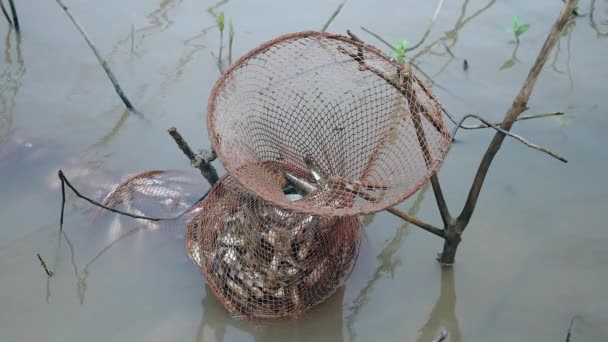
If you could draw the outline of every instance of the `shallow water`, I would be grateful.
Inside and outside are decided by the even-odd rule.
[[[234,21],[236,32],[234,55],[239,56],[268,39],[289,32],[320,28],[341,1],[278,2],[158,0],[109,1],[71,0],[68,5],[109,62],[129,97],[148,120],[127,114],[106,77],[80,35],[54,1],[18,1],[23,36],[19,43],[0,17],[0,146],[9,152],[0,153],[0,336],[2,341],[123,341],[376,340],[429,341],[445,327],[451,341],[564,341],[569,324],[576,314],[574,334],[582,340],[606,340],[608,316],[605,288],[608,281],[608,235],[604,222],[608,201],[608,155],[603,142],[608,125],[606,93],[608,42],[608,0],[580,1],[581,17],[568,27],[542,73],[529,104],[531,114],[565,110],[566,116],[517,123],[514,131],[569,158],[566,165],[508,139],[491,168],[478,207],[461,244],[454,269],[442,270],[433,259],[443,242],[384,213],[365,218],[367,234],[355,270],[344,289],[300,319],[263,326],[231,319],[207,289],[198,269],[188,260],[183,243],[183,227],[134,231],[100,231],[87,224],[87,206],[70,197],[64,233],[58,233],[59,189],[54,177],[58,168],[98,185],[117,181],[126,174],[149,169],[189,169],[188,163],[165,130],[175,125],[194,147],[209,147],[205,119],[207,95],[219,75],[212,52],[217,54],[219,38],[213,14],[223,10]],[[442,86],[433,90],[449,111],[460,116],[474,111],[498,122],[511,103],[562,5],[561,1],[446,1],[426,42],[411,55]],[[358,28],[364,25],[393,42],[406,38],[413,44],[424,33],[436,3],[349,0],[330,27],[331,32],[343,32],[350,27],[368,42],[384,47]],[[452,211],[460,210],[477,164],[492,136],[490,131],[461,132],[439,176]],[[440,223],[432,192],[427,187],[398,207],[435,224]],[[505,31],[515,13],[531,26],[516,51]],[[47,280],[35,254],[43,255],[55,276]],[[441,45],[428,49],[437,39],[448,45],[456,58],[450,58]],[[469,61],[469,71],[462,71],[463,57]]]

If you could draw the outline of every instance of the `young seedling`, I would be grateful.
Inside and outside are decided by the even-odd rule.
[[[529,28],[531,24],[522,24],[519,19],[518,16],[514,16],[512,22],[512,27],[508,28],[506,32],[513,33],[515,37],[515,40],[510,42],[518,43],[520,42],[519,37],[525,33]]]
[[[217,23],[220,33],[220,44],[218,61],[221,61],[222,57],[223,36],[223,35],[225,24],[224,12],[220,12],[217,18]]]
[[[402,40],[396,44],[393,48],[393,50],[391,53],[391,57],[392,57],[399,62],[402,63],[406,62],[409,59],[405,56],[405,52],[409,44],[410,43],[406,40]]]

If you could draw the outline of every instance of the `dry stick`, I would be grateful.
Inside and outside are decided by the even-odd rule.
[[[439,0],[437,7],[431,20],[428,27],[420,41],[416,44],[411,47],[405,49],[404,52],[408,52],[414,50],[423,44],[426,39],[430,33],[431,30],[435,22],[443,4],[443,0]]]
[[[345,4],[348,0],[343,0],[338,6],[326,23],[323,26],[321,30],[321,32],[326,32],[327,29],[340,12]]]
[[[122,90],[116,78],[110,69],[107,62],[102,58],[98,50],[95,46],[91,41],[81,25],[79,23],[72,15],[67,6],[63,2],[62,0],[55,0],[62,8],[66,14],[77,28],[86,41],[89,46],[95,55],[112,83],[114,87],[116,92],[119,96],[125,105],[131,112],[135,113],[139,113],[133,106]]]
[[[8,0],[10,6],[13,19],[13,24],[17,33],[19,34],[20,32],[20,28],[19,21],[17,15],[16,8],[15,8],[13,0]]]
[[[448,232],[448,238],[445,242],[443,251],[440,255],[440,262],[448,264],[453,264],[457,247],[461,239],[461,235],[465,229],[471,218],[475,208],[486,176],[490,166],[495,156],[499,150],[506,136],[502,132],[497,132],[487,149],[481,161],[477,172],[464,206],[454,225],[449,227]],[[560,36],[560,33],[565,26],[569,19],[573,9],[577,2],[576,0],[568,0],[552,28],[543,45],[525,81],[504,118],[502,127],[507,131],[509,131],[519,115],[527,109],[527,103],[540,73],[552,49],[555,45]]]
[[[53,276],[53,272],[49,270],[46,263],[43,259],[40,254],[37,254],[38,260],[39,260],[42,267],[46,273],[48,277],[49,277]]]
[[[518,135],[505,130],[494,124],[490,123],[486,120],[474,114],[468,114],[463,117],[458,125],[454,129],[452,133],[453,138],[464,121],[469,118],[474,118],[484,123],[486,127],[490,127],[503,134],[511,137],[521,142],[531,148],[545,153],[565,163],[569,162],[564,158],[558,155],[544,147],[531,143],[526,140],[522,137]]]
[[[414,217],[408,215],[400,210],[392,207],[386,209],[386,211],[400,218],[421,228],[427,231],[445,239],[446,235],[444,230],[433,226]]]
[[[195,168],[199,169],[203,176],[209,183],[212,187],[217,182],[219,178],[216,170],[211,163],[216,159],[216,155],[214,151],[208,152],[207,153],[200,151],[198,155],[194,153],[175,127],[171,127],[168,132],[175,141],[178,146],[191,162],[191,165]]]
[[[0,0],[0,7],[5,17],[9,24],[9,26],[13,26],[13,23],[4,5],[2,0]]]

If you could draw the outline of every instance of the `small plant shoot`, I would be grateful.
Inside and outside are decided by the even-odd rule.
[[[225,24],[224,12],[222,12],[218,15],[217,22],[218,26],[221,33],[223,33]]]
[[[408,47],[409,43],[407,40],[402,40],[396,44],[393,48],[393,50],[391,53],[391,57],[392,57],[399,62],[402,63],[406,62],[408,60],[406,56],[405,57],[405,53]]]
[[[518,16],[513,16],[512,23],[512,27],[508,28],[506,32],[513,33],[515,37],[515,40],[510,42],[515,43],[519,43],[519,37],[525,33],[529,28],[531,24],[522,24]]]

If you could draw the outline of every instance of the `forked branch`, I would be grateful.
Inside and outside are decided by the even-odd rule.
[[[542,69],[548,58],[551,51],[560,37],[560,33],[571,17],[572,11],[575,7],[578,1],[576,0],[568,0],[562,10],[544,43],[524,83],[503,120],[502,130],[509,131],[519,115],[527,109],[527,104],[535,84]],[[497,132],[487,149],[480,164],[465,204],[457,220],[463,232],[470,220],[473,213],[486,176],[490,166],[496,154],[500,148],[505,138],[505,134],[501,132]]]

